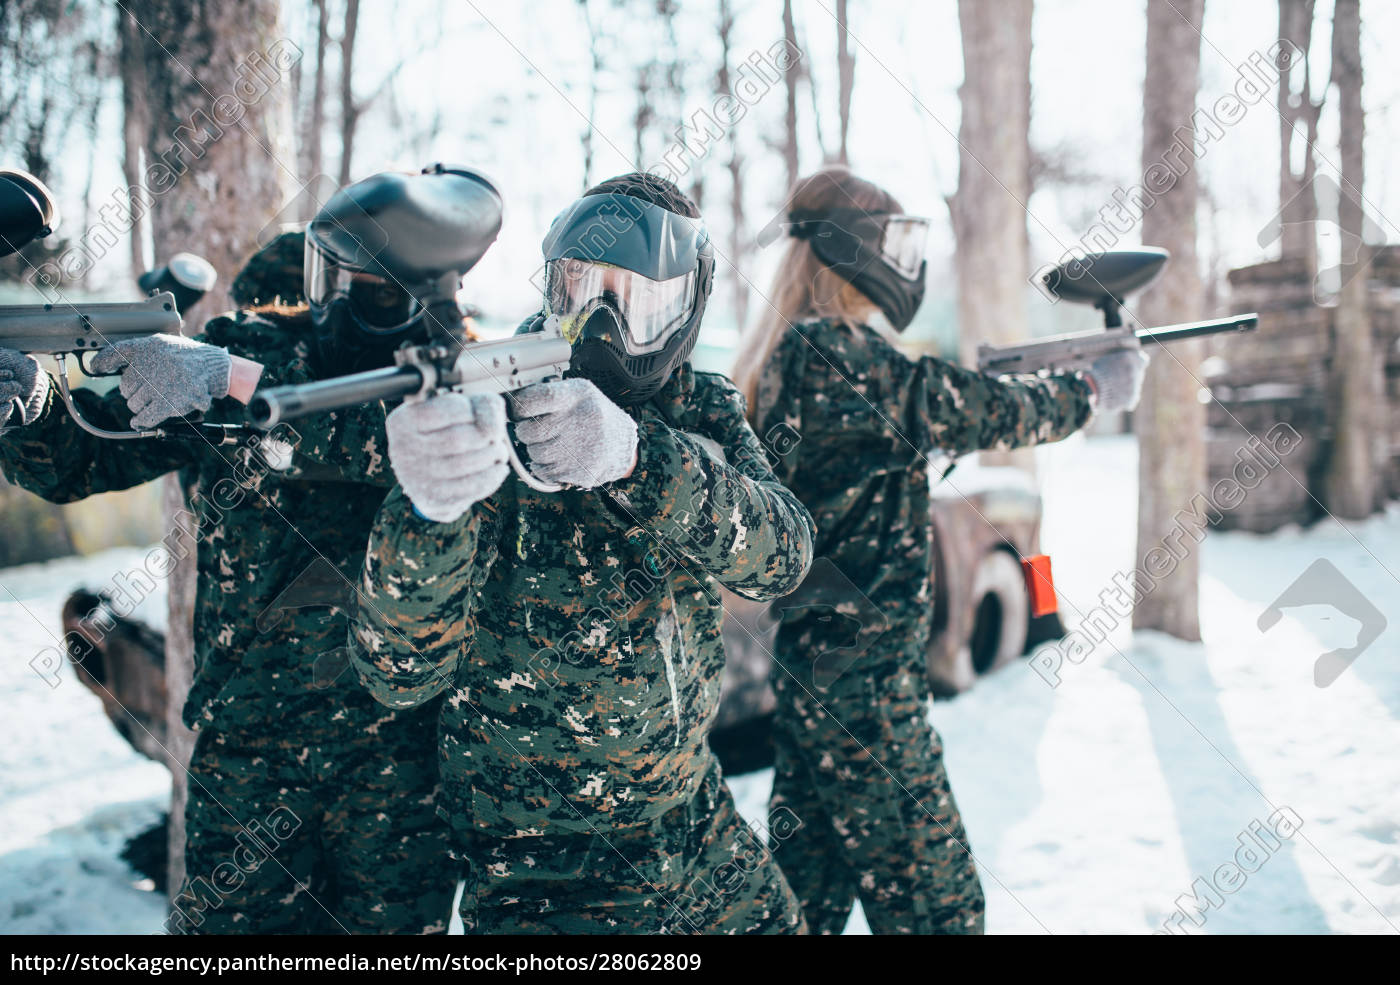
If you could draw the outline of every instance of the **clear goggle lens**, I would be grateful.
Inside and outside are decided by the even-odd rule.
[[[917,279],[924,260],[929,226],[928,219],[908,216],[891,216],[886,219],[880,247],[881,256],[895,270],[907,279]]]
[[[631,351],[639,351],[665,340],[672,329],[683,323],[692,311],[697,274],[693,271],[665,281],[655,281],[621,267],[577,259],[559,259],[546,263],[545,302],[548,314],[560,316],[562,334],[571,344],[576,341],[585,321],[581,316],[597,298],[606,298],[616,305],[624,319]]]
[[[346,301],[361,327],[366,331],[375,334],[389,334],[403,330],[413,324],[422,314],[422,306],[403,287],[376,275],[349,270],[309,244],[305,257],[304,281],[308,300],[312,306],[323,307],[342,299]]]

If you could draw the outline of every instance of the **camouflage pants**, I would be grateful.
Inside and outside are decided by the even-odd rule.
[[[620,829],[600,828],[599,833],[496,839],[480,834],[458,834],[458,855],[465,861],[466,882],[460,910],[467,934],[803,934],[807,930],[795,897],[767,849],[735,809],[732,796],[715,769],[691,801],[667,813],[651,825]]]
[[[376,704],[367,695],[355,693],[288,722],[239,728],[210,726],[198,735],[190,770],[185,881],[168,926],[176,933],[345,933],[410,934],[445,933],[457,880],[456,866],[449,860],[450,835],[433,808],[438,775],[434,737],[438,703],[398,714]]]
[[[982,933],[986,903],[942,759],[942,743],[927,719],[928,685],[924,658],[930,625],[925,576],[912,570],[906,579],[888,579],[870,599],[886,617],[881,626],[864,625],[854,641],[859,656],[823,690],[812,677],[816,657],[850,641],[853,623],[808,611],[786,619],[778,634],[772,678],[777,701],[774,729],[776,771],[770,809],[789,808],[803,823],[791,836],[773,848],[801,903],[813,934],[841,934],[857,896],[873,933]]]

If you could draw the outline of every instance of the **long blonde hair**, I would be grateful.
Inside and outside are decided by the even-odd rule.
[[[751,423],[756,423],[757,388],[769,362],[786,332],[800,321],[813,318],[828,318],[853,328],[867,322],[877,310],[875,304],[818,258],[806,239],[791,238],[759,315],[752,321],[740,340],[731,377],[746,399]],[[799,180],[787,196],[784,212],[853,208],[876,212],[900,213],[902,209],[894,197],[869,181],[857,177],[840,165],[825,168]]]

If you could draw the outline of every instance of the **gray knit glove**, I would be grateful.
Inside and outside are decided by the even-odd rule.
[[[153,428],[163,420],[208,410],[214,400],[226,396],[230,385],[231,359],[227,350],[179,336],[158,334],[145,338],[121,341],[99,351],[91,360],[91,369],[100,375],[121,371],[120,391],[133,415],[131,423],[135,428]]]
[[[536,384],[519,390],[511,396],[516,437],[528,447],[531,472],[540,479],[589,489],[623,478],[631,472],[636,462],[638,443],[636,422],[587,379],[574,378]]]
[[[470,397],[450,392],[419,401],[401,404],[387,418],[388,454],[395,476],[419,515],[436,522],[451,522],[463,515],[472,505],[494,494],[509,473],[505,405],[499,394],[484,394]]]
[[[26,425],[34,422],[42,411],[49,389],[49,377],[33,357],[12,349],[0,348],[0,428],[4,428],[14,415],[18,414],[17,425]]]
[[[1137,406],[1141,393],[1146,368],[1149,362],[1149,357],[1136,347],[1126,347],[1100,355],[1086,371],[1096,392],[1096,409],[1101,412],[1131,410]]]

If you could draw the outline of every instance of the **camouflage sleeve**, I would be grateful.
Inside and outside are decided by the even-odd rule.
[[[841,353],[842,358],[806,360],[800,402],[814,419],[830,422],[847,442],[908,444],[925,453],[939,450],[959,454],[986,449],[1003,450],[1062,439],[1085,425],[1091,415],[1090,385],[1076,374],[1006,376],[995,378],[930,355],[914,361],[880,347]]]
[[[909,364],[908,406],[901,408],[904,422],[921,449],[965,453],[985,449],[1003,450],[1060,440],[1084,426],[1092,415],[1091,387],[1077,374],[1003,376],[997,379],[932,356]]]
[[[482,502],[454,523],[436,523],[417,516],[402,489],[396,487],[382,506],[371,531],[352,619],[349,650],[352,666],[375,699],[393,709],[420,705],[451,687],[457,667],[475,637],[477,596],[496,557],[499,523],[493,503]]]
[[[704,401],[704,436],[717,443],[722,455],[708,448],[704,439],[671,428],[657,418],[639,423],[638,461],[631,476],[610,486],[609,493],[621,508],[620,518],[648,529],[732,591],[758,602],[786,595],[802,581],[811,565],[815,530],[809,513],[789,490],[775,480],[761,444],[745,420],[743,398],[728,380],[720,384],[712,382]]]
[[[394,478],[388,461],[386,427],[387,412],[384,402],[375,402],[328,413],[312,415],[279,425],[276,432],[292,445],[293,452],[287,476],[319,480],[341,480],[388,488],[394,486]]]
[[[193,463],[199,449],[183,439],[111,440],[94,436],[77,426],[59,397],[53,380],[41,416],[29,425],[0,430],[0,469],[11,482],[49,501],[60,503],[74,502],[98,493],[130,488]],[[73,401],[86,419],[102,429],[129,431],[131,413],[116,388],[104,396],[81,388],[73,390]]]

